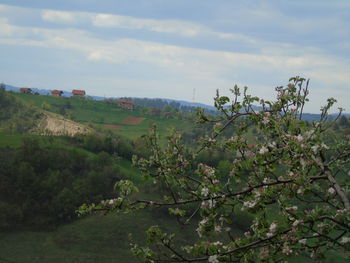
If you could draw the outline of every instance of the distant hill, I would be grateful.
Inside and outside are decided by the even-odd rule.
[[[165,98],[148,98],[126,97],[107,97],[109,98],[98,96],[91,96],[87,96],[92,99],[97,101],[101,101],[107,99],[113,99],[126,98],[134,100],[135,104],[141,106],[154,107],[161,108],[165,105],[169,105],[178,109],[187,110],[191,108],[196,108],[198,107],[203,108],[209,111],[216,111],[216,108],[213,106],[201,103],[184,101],[185,100],[177,100]],[[308,121],[316,121],[320,119],[320,114],[304,113],[302,119]],[[50,95],[52,90],[46,89],[31,88],[33,93],[37,93],[40,95]],[[16,92],[19,92],[20,88],[8,84],[4,84],[5,86],[5,90]],[[72,97],[72,92],[68,91],[63,90],[63,97]],[[255,105],[254,110],[261,110],[261,107]],[[341,114],[347,117],[350,117],[350,113],[343,113]],[[331,116],[337,116],[337,114],[331,114]],[[160,100],[166,103],[159,103]],[[144,101],[147,100],[147,102]]]

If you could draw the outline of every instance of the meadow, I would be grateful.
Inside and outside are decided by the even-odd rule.
[[[150,127],[155,124],[161,134],[165,134],[169,128],[175,127],[180,130],[184,131],[189,130],[192,125],[190,121],[175,119],[170,119],[152,116],[137,110],[132,111],[119,108],[116,104],[110,104],[103,101],[97,101],[89,99],[73,98],[66,98],[64,97],[58,98],[50,96],[29,95],[27,94],[13,93],[14,96],[18,98],[29,106],[32,106],[62,114],[75,121],[101,129],[108,129],[111,133],[122,135],[131,139],[135,139],[143,135],[148,133]],[[131,124],[124,120],[131,117],[144,119],[139,124]],[[119,128],[115,129],[111,126],[114,125]]]

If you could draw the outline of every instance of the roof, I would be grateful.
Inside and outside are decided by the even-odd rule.
[[[31,89],[29,88],[20,88],[20,91],[31,91]]]
[[[119,103],[126,104],[128,104],[133,105],[134,103],[134,102],[130,100],[121,99],[116,101]]]
[[[72,94],[75,95],[85,95],[86,94],[84,90],[72,90]]]
[[[59,95],[63,93],[63,91],[59,90],[53,90],[52,89],[51,94],[58,94]]]

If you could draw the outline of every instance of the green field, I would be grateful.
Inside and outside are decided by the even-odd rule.
[[[93,215],[59,227],[53,231],[41,232],[25,231],[17,232],[1,233],[0,238],[0,262],[27,263],[39,263],[43,262],[56,263],[66,262],[69,263],[91,263],[95,262],[108,263],[133,263],[139,262],[129,250],[129,232],[132,236],[132,239],[135,243],[144,244],[144,232],[150,225],[158,225],[166,232],[173,233],[177,233],[178,241],[184,243],[193,241],[196,237],[193,236],[193,229],[189,230],[181,227],[169,218],[163,215],[158,211],[140,211],[132,214],[121,214]],[[330,263],[346,263],[347,259],[330,251],[328,258],[321,262]],[[304,257],[299,257],[287,261],[293,263],[307,263],[315,262]]]
[[[96,101],[88,99],[70,98],[58,98],[50,96],[43,96],[13,93],[13,95],[25,102],[27,105],[31,105],[39,108],[43,108],[60,114],[60,105],[70,105],[71,109],[65,108],[65,115],[74,120],[89,125],[96,126],[100,128],[105,129],[104,125],[118,125],[121,129],[108,129],[114,133],[122,135],[132,139],[134,139],[148,133],[148,129],[154,124],[156,124],[160,133],[165,134],[169,128],[175,127],[180,130],[185,131],[193,125],[192,122],[175,119],[170,119],[160,118],[144,114],[137,111],[130,111],[119,108],[115,105],[107,103],[103,101]],[[138,124],[128,124],[123,121],[128,117],[144,118],[145,119]]]
[[[96,215],[78,220],[70,224],[64,225],[51,232],[29,232],[1,233],[0,238],[0,262],[33,263],[38,263],[47,262],[54,263],[69,262],[75,263],[106,262],[127,263],[140,262],[129,252],[129,238],[128,233],[132,234],[133,239],[136,243],[140,243],[144,241],[144,230],[152,225],[159,225],[163,227],[168,231],[178,231],[180,230],[176,224],[169,224],[170,219],[164,221],[162,218],[147,211],[143,211],[132,214],[120,214]],[[182,242],[193,239],[182,231],[181,236]]]
[[[16,134],[4,132],[0,132],[0,147],[9,146],[11,146],[16,147],[20,145],[24,136],[24,135],[19,134]],[[34,137],[38,137],[39,136],[31,135],[25,135],[26,136]]]

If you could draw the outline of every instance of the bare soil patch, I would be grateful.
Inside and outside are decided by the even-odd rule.
[[[141,117],[137,117],[130,116],[126,117],[123,121],[123,123],[127,124],[136,125],[141,123],[145,118]]]
[[[106,128],[112,129],[115,130],[122,130],[124,127],[120,125],[108,124],[106,124],[102,125]]]
[[[73,136],[76,134],[85,134],[91,132],[92,130],[84,125],[65,118],[59,115],[52,113],[46,112],[43,117],[39,122],[38,127],[32,132],[37,133],[44,135],[66,135]]]

